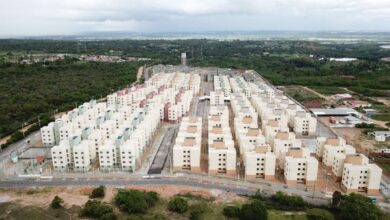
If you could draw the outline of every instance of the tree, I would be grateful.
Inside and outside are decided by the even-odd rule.
[[[113,209],[109,206],[104,204],[100,201],[96,200],[88,200],[83,207],[80,212],[80,216],[84,217],[97,218],[101,218],[104,216],[108,217],[110,216],[105,216],[111,213],[113,213]]]
[[[242,220],[267,220],[268,216],[267,210],[264,205],[261,201],[256,200],[251,203],[247,204],[244,204],[241,209],[239,219]]]
[[[55,196],[52,201],[50,206],[52,207],[50,208],[57,209],[61,208],[63,203],[64,203],[64,200],[58,196]]]
[[[188,207],[188,201],[180,197],[175,197],[169,201],[168,206],[169,210],[175,212],[179,213],[183,213],[187,211]]]
[[[203,201],[196,203],[192,205],[191,204],[190,211],[190,217],[189,215],[190,220],[197,220],[201,219],[201,216],[206,212],[208,208],[208,204],[204,201]]]
[[[305,208],[306,207],[306,203],[301,196],[291,196],[287,195],[282,192],[278,191],[278,192],[271,196],[271,200],[278,205],[279,205],[279,208],[287,210],[301,210]]]
[[[149,207],[152,207],[156,205],[160,198],[159,199],[159,194],[157,192],[149,191],[151,192],[146,192],[144,196],[145,198],[145,200]]]
[[[313,209],[309,209],[306,211],[306,215],[308,219],[309,220],[333,220],[334,218],[332,214],[328,211],[324,209],[314,208]]]
[[[90,196],[90,198],[104,198],[105,194],[105,186],[102,185],[94,189],[93,190]]]
[[[240,214],[240,208],[236,206],[225,206],[223,209],[223,215],[226,215],[224,216],[232,218],[234,217],[238,217]]]
[[[114,200],[115,200],[116,205],[122,210],[130,214],[135,213],[144,213],[148,209],[148,205],[146,201],[145,200],[144,192],[143,192],[136,190],[120,190],[116,195]]]
[[[340,218],[344,220],[364,220],[368,219],[373,220],[378,219],[381,214],[381,213],[378,207],[369,199],[368,198],[358,194],[353,193],[351,194],[343,197],[340,202],[339,209],[340,214]]]
[[[118,218],[116,214],[111,212],[111,213],[104,214],[104,215],[100,217],[100,220],[117,220]]]
[[[342,198],[342,195],[340,191],[334,191],[334,192],[332,196],[332,207],[334,208],[338,207]]]

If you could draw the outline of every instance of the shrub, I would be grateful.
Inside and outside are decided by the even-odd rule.
[[[240,211],[240,214],[239,219],[244,220],[256,220],[260,219],[263,220],[267,220],[268,217],[267,210],[261,201],[256,200],[251,203],[243,205]]]
[[[50,206],[52,207],[50,208],[57,209],[61,208],[63,203],[64,203],[64,200],[58,196],[55,196],[52,201]]]
[[[236,206],[225,206],[223,209],[223,215],[225,215],[227,217],[238,217],[240,213],[240,208]]]
[[[381,212],[377,206],[369,199],[359,194],[355,194],[353,193],[345,197],[344,195],[342,199],[341,199],[339,207],[340,219],[347,220],[359,220],[374,219],[378,219],[381,214]]]
[[[364,123],[357,124],[356,123],[355,128],[373,128],[376,126],[373,124],[369,124],[362,122]]]
[[[148,209],[148,205],[146,201],[145,200],[145,193],[137,190],[120,190],[116,195],[114,201],[115,199],[115,203],[121,210],[126,212],[130,214],[135,213],[144,213]]]
[[[283,193],[279,191],[275,194],[271,196],[271,200],[275,203],[279,205],[279,208],[287,210],[303,210],[306,206],[306,204],[302,197],[298,196],[290,196]]]
[[[332,207],[334,208],[338,207],[340,203],[343,196],[342,195],[340,191],[334,191],[334,192],[332,196]]]
[[[190,220],[196,220],[201,219],[201,216],[207,211],[208,207],[208,203],[204,201],[202,201],[195,204],[190,207]]]
[[[175,197],[169,201],[168,206],[169,210],[175,212],[179,213],[183,213],[187,211],[188,207],[188,203],[187,200],[184,199],[179,197]]]
[[[114,213],[106,213],[108,214],[104,214],[101,218],[100,216],[100,220],[117,220],[118,218],[116,214]]]
[[[109,206],[104,204],[100,201],[94,200],[88,200],[82,209],[81,208],[80,214],[82,217],[97,218],[103,218],[101,217],[105,216],[105,218],[112,216],[107,214],[113,213],[113,209]]]
[[[160,198],[159,199],[159,194],[155,192],[151,191],[150,192],[146,192],[144,196],[145,196],[145,200],[149,207],[152,207],[156,205]]]
[[[308,209],[306,212],[306,213],[308,220],[332,220],[334,219],[333,214],[326,210],[317,208],[312,208],[314,209]]]
[[[90,198],[104,198],[105,194],[105,186],[102,185],[98,187],[93,190],[90,196]]]

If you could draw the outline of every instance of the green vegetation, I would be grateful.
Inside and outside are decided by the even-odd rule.
[[[57,209],[62,208],[62,206],[64,202],[64,200],[58,196],[55,196],[52,201],[50,205],[52,207],[50,208]]]
[[[308,91],[303,88],[295,86],[286,86],[284,89],[285,92],[290,96],[296,100],[300,102],[306,101],[317,100],[321,100],[322,98],[312,92]]]
[[[309,209],[306,211],[306,215],[308,219],[309,220],[333,220],[334,218],[333,214],[326,210],[317,208],[312,208],[314,209]]]
[[[180,197],[174,197],[169,201],[168,206],[169,210],[175,212],[179,213],[183,213],[187,211],[188,209],[188,204],[187,200],[184,199]]]
[[[370,199],[356,194],[344,195],[336,191],[333,195],[332,201],[329,207],[319,207],[304,203],[299,196],[290,196],[280,193],[278,193],[271,197],[265,197],[259,192],[255,195],[247,198],[242,201],[238,201],[228,204],[213,201],[213,199],[199,195],[190,193],[182,195],[179,194],[169,199],[160,198],[159,194],[155,192],[147,192],[136,190],[119,190],[116,194],[113,201],[108,204],[98,200],[88,200],[82,207],[74,206],[70,208],[63,207],[59,209],[55,209],[51,208],[47,209],[33,206],[22,206],[16,203],[0,203],[0,219],[23,219],[23,216],[29,216],[29,219],[46,219],[50,218],[67,219],[71,218],[73,219],[84,218],[113,220],[120,219],[151,219],[155,220],[184,219],[196,220],[217,219],[241,219],[296,220],[313,220],[354,219],[358,220],[363,219],[385,219],[389,217],[381,212]],[[139,203],[147,206],[137,211],[134,207],[140,207]],[[118,197],[122,202],[118,205]],[[300,208],[293,208],[294,204]],[[292,203],[287,206],[286,203]]]
[[[235,206],[231,205],[224,207],[223,210],[223,214],[227,217],[238,217],[240,213],[240,207]]]
[[[241,220],[253,220],[262,219],[267,220],[268,214],[267,215],[267,210],[263,203],[257,200],[254,201],[250,203],[246,204],[244,204],[241,208],[239,218]]]
[[[137,68],[141,63],[124,63],[112,64],[108,63],[80,62],[73,59],[65,59],[67,60],[46,64],[35,64],[26,66],[15,64],[0,64],[0,97],[2,101],[0,104],[0,136],[8,134],[22,127],[22,124],[36,123],[26,134],[38,129],[38,116],[41,127],[46,124],[53,118],[53,113],[69,110],[84,102],[94,98],[100,98],[115,90],[130,84],[135,81]],[[21,133],[15,133],[7,145],[21,139]]]
[[[379,208],[374,204],[372,200],[362,195],[353,193],[349,195],[343,195],[335,192],[333,195],[332,206],[338,215],[338,219],[349,220],[357,220],[376,219],[380,219],[383,215]]]
[[[105,186],[102,185],[94,189],[93,190],[91,193],[90,198],[104,198],[105,194]]]
[[[296,211],[300,210],[304,210],[307,206],[306,202],[299,196],[291,196],[287,195],[282,192],[278,191],[280,192],[277,192],[273,195],[271,196],[270,200],[272,204],[272,206],[282,210],[296,210]]]
[[[319,93],[326,95],[331,95],[343,93],[347,93],[348,92],[344,89],[339,87],[329,86],[311,86],[309,87]]]
[[[383,114],[373,115],[372,117],[373,119],[383,121],[390,122],[390,113],[386,113],[388,114]]]
[[[136,190],[131,190],[133,189],[129,190],[119,190],[115,197],[115,204],[123,211],[130,214],[137,213],[144,213],[148,210],[147,209],[152,207],[159,201],[159,197],[157,193],[153,192],[143,192]]]
[[[253,69],[276,85],[298,85],[307,86],[325,94],[331,94],[342,91],[344,87],[365,96],[389,96],[390,84],[390,63],[381,61],[381,57],[390,57],[390,50],[380,49],[376,43],[340,44],[336,43],[324,44],[320,42],[279,40],[253,41],[181,40],[111,40],[93,41],[2,39],[0,43],[0,97],[2,101],[0,105],[0,137],[14,132],[21,127],[24,122],[30,124],[37,121],[40,116],[41,125],[47,124],[52,118],[55,110],[66,111],[92,98],[99,98],[127,85],[134,81],[137,68],[146,62],[107,63],[87,62],[78,61],[73,55],[88,54],[117,55],[127,57],[141,57],[152,58],[145,64],[178,64],[180,52],[187,52],[189,65],[196,66],[214,66],[228,68]],[[72,54],[61,61],[38,63],[27,65],[10,63],[9,60],[28,57],[39,54]],[[292,91],[292,96],[300,101],[317,99],[317,96],[306,91]],[[356,57],[359,61],[349,62],[339,62],[329,61],[329,57]],[[21,139],[20,134],[15,134],[11,141],[2,147]],[[30,131],[38,129],[38,124]]]
[[[102,201],[94,200],[88,200],[84,206],[81,210],[80,215],[81,217],[85,217],[99,219],[116,219],[115,215],[113,211],[112,207],[101,202]]]

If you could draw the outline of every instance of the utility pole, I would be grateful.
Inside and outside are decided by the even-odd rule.
[[[24,138],[25,136],[24,127],[25,123],[24,121],[22,124],[22,130],[21,128],[23,135]]]
[[[40,118],[40,116],[38,116],[38,123],[39,127],[41,127]]]

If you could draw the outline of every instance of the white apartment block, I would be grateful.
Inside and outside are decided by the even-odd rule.
[[[267,142],[272,143],[273,143],[273,140],[277,133],[282,132],[289,132],[288,126],[285,124],[275,120],[271,120],[267,121],[262,121],[262,130],[266,139]]]
[[[241,93],[245,95],[247,98],[251,97],[251,88],[248,82],[247,82],[242,78],[244,77],[239,76],[235,76],[230,78],[230,84],[233,92],[236,93]]]
[[[225,97],[224,92],[221,90],[217,90],[219,91],[211,91],[210,94],[210,104],[211,106],[220,105],[224,105],[224,101]]]
[[[316,157],[320,160],[318,161],[322,161],[325,148],[325,146],[342,146],[346,145],[346,143],[344,139],[340,137],[336,138],[317,137],[316,142]]]
[[[232,90],[229,82],[229,78],[225,75],[214,75],[214,91],[220,91],[220,90],[224,92],[224,96],[227,97],[229,97]]]
[[[266,180],[273,180],[275,176],[275,164],[276,158],[274,154],[270,151],[270,147],[267,143],[262,145],[255,146],[253,150],[246,151],[244,154],[245,178],[248,179],[255,179],[262,178]]]
[[[211,116],[216,115],[220,115],[226,119],[227,121],[229,118],[229,111],[227,106],[223,105],[219,105],[217,106],[210,106],[209,109],[209,115]]]
[[[258,115],[254,108],[252,106],[250,102],[244,94],[240,93],[232,93],[231,96],[231,104],[232,108],[235,118],[251,118],[253,119],[251,123],[257,127]]]
[[[89,149],[89,141],[87,140],[83,140],[83,141],[73,147],[74,170],[75,171],[81,172],[85,172],[89,170],[90,169],[91,161]]]
[[[334,146],[332,145],[325,145],[323,155],[322,162],[327,170],[331,170],[334,162],[335,156],[335,155],[339,153],[346,154],[355,154],[356,152],[355,148],[353,146],[349,145]]]
[[[72,155],[71,148],[68,141],[64,141],[57,145],[51,148],[51,153],[52,159],[53,169],[57,171],[65,171],[69,169],[70,168],[69,165],[71,163],[72,159]]]
[[[316,135],[317,119],[309,113],[305,111],[300,111],[298,112],[297,112],[294,118],[293,129],[296,134],[305,135]]]
[[[55,145],[56,143],[54,132],[54,122],[50,122],[47,126],[42,127],[40,130],[42,142],[44,147],[50,147]]]
[[[370,195],[378,195],[379,193],[380,184],[382,173],[382,169],[375,164],[370,164],[368,158],[361,154],[357,155],[347,155],[344,161],[342,178],[341,183],[343,191],[344,189],[347,193],[356,192],[365,192]]]
[[[202,117],[197,117],[192,116],[190,117],[183,117],[175,143],[173,150],[173,169],[176,171],[186,170],[194,172],[200,172],[201,170],[200,164],[201,156],[201,146],[202,124]]]
[[[279,168],[283,170],[284,168],[284,160],[288,153],[290,149],[298,149],[302,148],[302,143],[300,139],[296,139],[295,134],[291,132],[277,132],[275,136],[272,140],[271,143],[272,149],[277,159]]]
[[[310,156],[310,153],[306,151],[306,149],[301,148],[299,149],[289,149],[288,153],[284,160],[284,175],[285,181],[287,185],[294,185],[300,183],[305,184],[309,186],[313,186],[317,180],[318,166],[318,162],[316,158]]]
[[[228,125],[227,117],[223,115],[213,115],[209,117],[208,132],[208,146],[209,166],[208,168],[209,174],[224,174],[233,176],[236,175],[236,149],[234,148],[234,144],[230,128]]]

